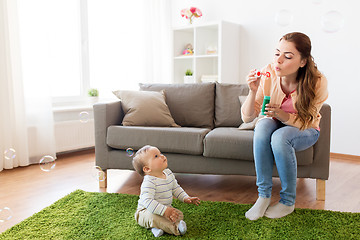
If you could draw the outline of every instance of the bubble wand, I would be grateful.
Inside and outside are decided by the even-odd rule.
[[[266,106],[270,101],[270,89],[271,81],[270,76],[271,76],[270,72],[263,73],[260,71],[256,70],[255,72],[255,76],[258,78],[262,76],[266,76],[265,80],[264,81],[264,85],[263,89],[264,93],[264,97],[262,106],[261,115],[267,115],[264,113],[268,111],[264,109],[267,107]]]

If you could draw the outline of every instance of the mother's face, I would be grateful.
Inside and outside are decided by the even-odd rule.
[[[297,75],[297,73],[300,67],[304,67],[306,63],[306,60],[302,58],[300,53],[296,48],[294,43],[282,39],[279,43],[277,49],[275,50],[274,61],[273,61],[275,69],[276,72],[278,77]]]

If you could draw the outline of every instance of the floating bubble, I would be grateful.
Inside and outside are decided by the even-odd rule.
[[[278,11],[275,16],[275,22],[280,26],[287,26],[291,24],[293,20],[293,14],[288,10],[283,9],[279,11]]]
[[[5,207],[1,209],[0,210],[0,223],[7,221],[11,219],[13,214],[10,208],[6,207]]]
[[[126,153],[128,157],[132,157],[134,154],[134,150],[132,148],[128,148],[127,150],[126,148]]]
[[[321,23],[323,31],[330,33],[333,33],[338,31],[342,28],[344,24],[344,19],[340,12],[334,11],[329,11],[323,15],[321,19]]]
[[[104,181],[106,178],[105,172],[101,169],[102,168],[98,166],[94,166],[92,171],[92,175],[94,179],[95,177],[95,180],[100,181]]]
[[[79,116],[80,122],[85,123],[89,121],[89,113],[85,111],[81,112],[80,112]]]
[[[11,160],[15,159],[16,155],[16,151],[12,148],[10,148],[4,151],[4,155],[5,159],[10,160]]]
[[[42,171],[48,172],[54,169],[56,165],[55,159],[51,156],[49,155],[45,155],[47,156],[42,157],[39,163],[40,167]]]

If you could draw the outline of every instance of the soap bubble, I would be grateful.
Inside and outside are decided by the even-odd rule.
[[[321,23],[323,31],[330,33],[333,33],[338,31],[343,27],[344,23],[344,19],[342,15],[337,11],[330,11],[328,12],[322,16],[321,21]]]
[[[79,116],[80,122],[85,123],[89,121],[89,113],[85,111],[81,112],[80,112]]]
[[[9,160],[13,160],[16,156],[16,151],[12,148],[10,148],[4,151],[4,155],[5,159]]]
[[[11,219],[13,214],[10,208],[6,207],[5,207],[1,209],[0,210],[0,223],[7,221]]]
[[[100,181],[104,181],[106,178],[105,173],[106,172],[102,171],[101,167],[97,166],[94,166],[92,171],[92,175],[94,179],[95,177],[95,180]]]
[[[54,169],[56,165],[55,160],[52,156],[48,155],[47,155],[43,157],[42,157],[39,163],[40,165],[41,170],[47,172],[48,172]]]
[[[135,151],[131,148],[127,148],[126,151],[126,153],[128,157],[132,157],[134,155]]]
[[[280,26],[287,26],[292,23],[293,19],[293,15],[292,15],[291,11],[283,9],[279,11],[278,11],[275,16],[275,22]]]

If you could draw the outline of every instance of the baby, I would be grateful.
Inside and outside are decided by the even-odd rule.
[[[199,197],[189,197],[185,191],[180,187],[174,175],[170,169],[168,169],[167,158],[160,152],[158,148],[147,145],[137,151],[132,162],[134,168],[140,175],[144,177],[141,187],[140,198],[139,198],[137,210],[135,214],[135,219],[139,225],[146,228],[150,228],[155,237],[163,235],[164,231],[170,234],[179,235],[185,234],[187,229],[186,224],[183,220],[183,215],[181,211],[171,207],[173,196],[186,203],[199,205],[200,201]]]

